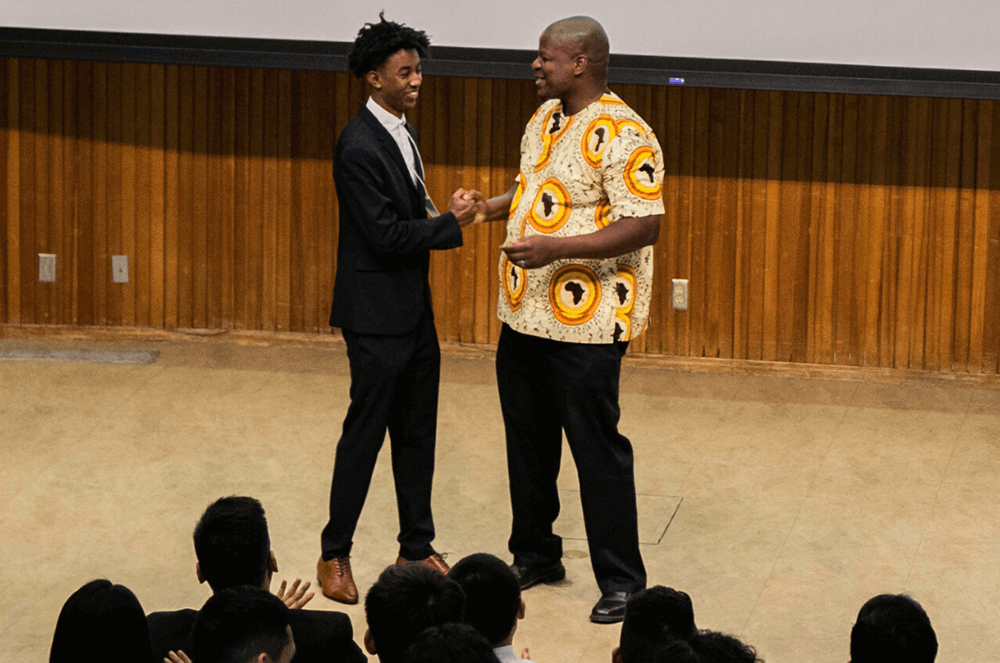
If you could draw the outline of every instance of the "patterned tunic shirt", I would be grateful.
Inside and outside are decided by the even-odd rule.
[[[564,115],[558,98],[544,102],[528,123],[521,144],[520,172],[507,226],[507,243],[529,235],[576,236],[595,232],[624,217],[640,217],[662,214],[663,154],[651,127],[616,95],[610,92],[572,116]],[[498,318],[520,333],[566,342],[599,344],[630,340],[644,330],[648,320],[652,274],[652,247],[648,246],[616,258],[559,260],[539,269],[522,269],[501,252],[499,270],[501,287],[498,304]]]

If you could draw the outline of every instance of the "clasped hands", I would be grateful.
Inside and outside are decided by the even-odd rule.
[[[523,269],[539,268],[549,264],[555,260],[565,257],[560,252],[561,245],[558,238],[535,235],[519,238],[499,248],[507,254],[509,261]],[[448,210],[455,214],[460,227],[486,221],[490,215],[488,202],[479,191],[459,188],[451,197]],[[496,209],[505,208],[505,205],[495,206]]]
[[[453,213],[461,227],[474,223],[481,223],[486,220],[486,202],[481,192],[474,190],[466,190],[460,187],[452,195],[448,207],[448,211]]]

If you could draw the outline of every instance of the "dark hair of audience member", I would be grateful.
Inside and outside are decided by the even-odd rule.
[[[288,631],[288,608],[277,597],[262,589],[246,586],[220,590],[208,599],[197,615],[192,630],[192,661],[207,663],[245,663],[265,652],[272,661],[280,661],[283,650],[290,642]]]
[[[59,615],[53,636],[49,663],[75,663],[91,655],[98,655],[103,663],[129,663],[149,661],[152,657],[148,629],[144,610],[135,595],[127,587],[116,585],[105,579],[100,579],[89,582],[73,593],[64,604]]]
[[[881,594],[870,599],[862,606],[851,632],[850,654],[852,663],[933,663],[938,650],[936,635],[927,614],[919,603],[907,595]]]
[[[652,662],[639,662],[642,663],[702,663],[702,660],[687,641],[679,640],[671,640],[661,646],[655,653]]]
[[[466,595],[465,622],[475,628],[488,640],[492,647],[500,646],[510,635],[516,623],[521,603],[521,592],[518,580],[507,564],[495,556],[483,552],[464,557],[449,571],[449,577],[460,584]]]
[[[635,593],[629,597],[620,637],[620,652],[623,663],[643,663],[652,660],[657,650],[669,640],[685,640],[697,634],[691,599],[685,592],[662,586],[654,586]]]
[[[423,631],[414,642],[405,651],[403,663],[498,663],[492,647],[482,634],[469,624],[457,623],[448,623],[443,625],[429,628]]]
[[[264,585],[270,561],[270,542],[264,509],[256,498],[231,496],[221,498],[208,506],[196,525],[193,535],[195,549],[201,573],[214,591],[244,585],[260,588]]]
[[[438,572],[418,564],[411,564],[403,566],[391,566],[384,570],[366,595],[365,610],[369,633],[381,663],[400,663],[407,647],[415,641],[422,631],[432,626],[438,626],[446,623],[463,621],[465,598],[463,590],[457,583]]]
[[[709,630],[702,630],[687,641],[702,663],[764,663],[762,659],[758,658],[754,648],[731,635]]]
[[[362,78],[367,72],[377,69],[390,57],[399,50],[415,50],[421,58],[428,58],[430,51],[430,41],[425,32],[413,29],[405,25],[385,20],[384,11],[379,14],[379,23],[366,23],[359,31],[347,58],[347,69],[358,78]]]

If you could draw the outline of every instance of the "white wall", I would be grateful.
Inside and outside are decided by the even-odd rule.
[[[573,14],[589,14],[602,22],[609,34],[613,52],[648,55],[857,64],[1000,71],[1000,0],[642,0],[628,3],[617,0],[499,0],[492,2],[450,0],[261,0],[0,0],[0,19],[4,26],[220,36],[259,37],[351,42],[362,23],[376,20],[379,8],[385,8],[387,17],[427,31],[434,44],[466,47],[535,49],[539,32],[551,21]]]

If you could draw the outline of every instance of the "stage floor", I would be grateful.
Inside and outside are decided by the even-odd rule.
[[[842,663],[849,660],[849,632],[862,602],[881,592],[908,592],[925,606],[941,643],[938,660],[983,663],[1000,659],[1000,388],[974,385],[701,373],[654,367],[627,360],[622,374],[622,430],[634,443],[641,533],[649,583],[677,587],[692,595],[698,627],[732,632],[754,646],[768,663]],[[222,495],[253,495],[265,506],[281,579],[313,579],[326,512],[335,445],[348,401],[349,374],[343,344],[245,344],[224,339],[106,343],[71,341],[0,341],[0,350],[17,350],[21,360],[0,362],[0,660],[46,661],[56,618],[64,599],[88,580],[102,576],[133,589],[147,611],[201,606],[210,590],[196,581],[191,531],[205,506]],[[435,545],[452,563],[472,552],[486,551],[505,558],[510,517],[502,425],[490,351],[444,349],[434,506],[438,534]],[[556,530],[565,536],[567,579],[559,586],[540,586],[526,591],[527,614],[515,638],[515,650],[527,647],[536,663],[608,663],[620,627],[591,625],[587,615],[599,595],[586,553],[574,467],[567,448],[560,483],[565,504]],[[356,537],[352,565],[362,594],[396,555],[396,514],[387,447],[383,450]],[[159,353],[148,365],[55,360],[45,353],[66,350]],[[359,642],[365,630],[362,606],[342,606],[317,596],[308,607],[349,613]]]

